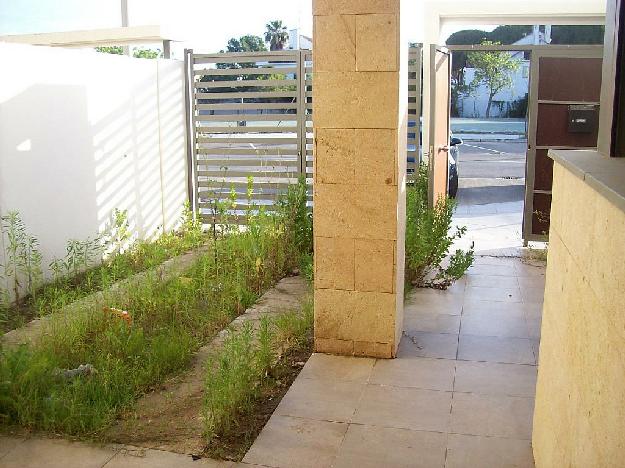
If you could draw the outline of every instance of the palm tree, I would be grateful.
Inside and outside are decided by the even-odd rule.
[[[285,45],[289,39],[289,35],[287,29],[280,20],[270,21],[266,26],[265,41],[269,43],[271,51],[279,50],[283,50]]]

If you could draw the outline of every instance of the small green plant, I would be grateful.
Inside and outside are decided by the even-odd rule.
[[[408,279],[418,287],[429,287],[445,289],[455,281],[461,277],[472,264],[474,256],[473,248],[467,251],[459,249],[449,256],[449,251],[454,241],[462,237],[466,232],[466,227],[458,227],[452,232],[452,220],[455,202],[448,198],[439,198],[434,207],[428,206],[428,171],[427,166],[421,164],[414,185],[407,189],[406,261],[406,271]],[[447,257],[449,263],[447,267],[442,266]]]
[[[271,374],[285,349],[300,349],[310,344],[313,321],[313,312],[312,301],[307,301],[300,312],[291,311],[280,315],[273,319],[262,316],[258,330],[254,333],[249,321],[244,325],[241,330],[230,335],[219,352],[209,361],[205,387],[204,410],[206,435],[209,440],[215,437],[228,436],[237,426],[237,422],[242,415],[250,412],[265,386],[272,384]]]
[[[118,281],[137,273],[157,266],[167,259],[203,245],[207,241],[200,224],[186,207],[178,231],[164,233],[154,240],[139,240],[132,243],[133,235],[126,210],[113,210],[110,224],[104,234],[84,240],[68,240],[65,257],[52,259],[48,266],[51,276],[51,282],[42,285],[41,260],[37,240],[28,235],[17,214],[7,215],[1,224],[3,233],[8,230],[13,241],[4,243],[11,250],[4,255],[11,260],[7,267],[0,266],[0,273],[5,276],[4,280],[13,282],[12,272],[16,266],[18,271],[18,287],[23,293],[18,303],[10,304],[8,289],[0,288],[0,304],[4,304],[0,317],[0,326],[5,330],[15,328],[31,318],[46,315],[94,292],[103,290]]]
[[[25,225],[17,211],[11,211],[0,218],[1,234],[5,239],[5,263],[3,277],[10,282],[14,300],[18,302],[23,295],[33,294],[40,285],[42,280],[42,273],[41,264],[42,256],[38,249],[38,240],[28,233]]]

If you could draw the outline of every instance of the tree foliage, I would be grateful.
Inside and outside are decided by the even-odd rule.
[[[604,26],[600,25],[578,25],[566,26],[556,25],[552,27],[552,44],[603,44],[604,38]]]
[[[512,87],[513,83],[512,73],[516,71],[520,66],[521,60],[514,57],[511,53],[503,51],[477,51],[468,53],[467,61],[475,70],[475,74],[470,86],[476,88],[483,84],[488,88],[488,102],[486,112],[486,118],[489,118],[493,99],[496,94],[504,89]],[[484,41],[483,45],[497,45],[490,41]]]
[[[231,38],[228,42],[226,48],[226,52],[255,52],[266,51],[267,49],[261,37],[254,35],[245,35],[238,38]]]
[[[286,26],[284,26],[281,20],[275,20],[270,22],[266,24],[265,41],[270,44],[270,50],[273,51],[279,50],[283,50],[285,45],[289,39],[289,35]]]
[[[156,59],[162,57],[162,53],[159,49],[135,48],[133,51],[133,58],[139,58]],[[103,46],[95,48],[96,52],[105,53],[116,55],[124,55],[124,51],[122,46]]]

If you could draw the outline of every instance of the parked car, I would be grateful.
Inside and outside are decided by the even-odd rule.
[[[454,198],[456,197],[458,189],[458,181],[459,177],[458,173],[459,153],[459,146],[463,144],[462,139],[451,136],[450,139],[450,148],[448,156],[448,193],[449,197]]]
[[[449,197],[454,198],[456,197],[458,189],[458,181],[459,177],[458,172],[459,152],[459,146],[463,144],[462,139],[456,137],[450,136],[448,159],[448,193]],[[414,157],[408,157],[408,163],[415,163],[416,161]],[[414,151],[416,148],[409,146],[408,151]],[[408,169],[409,173],[413,173],[413,169]]]

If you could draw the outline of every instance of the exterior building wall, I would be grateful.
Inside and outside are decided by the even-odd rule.
[[[187,194],[184,86],[184,67],[181,61],[137,59],[88,51],[4,43],[0,43],[3,66],[0,91],[0,215],[17,209],[29,231],[39,240],[45,266],[54,257],[64,257],[67,240],[92,238],[105,229],[114,209],[127,210],[131,226],[137,237],[148,238],[173,227],[178,223]]]
[[[395,356],[402,330],[404,258],[407,88],[407,41],[400,41],[400,0],[315,0],[313,4],[314,26],[314,74],[315,176],[314,193],[315,279],[315,350],[321,352],[389,358]]]
[[[537,467],[621,467],[625,456],[625,264],[625,213],[569,169],[556,162],[554,166],[554,177],[550,237],[532,444]]]

